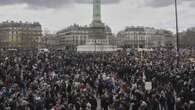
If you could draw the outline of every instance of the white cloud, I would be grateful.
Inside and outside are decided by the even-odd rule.
[[[115,33],[123,29],[127,26],[136,25],[151,26],[149,27],[164,28],[169,29],[173,31],[175,30],[175,26],[174,7],[173,5],[165,6],[167,7],[156,8],[144,6],[144,0],[122,0],[122,1],[114,4],[106,5],[102,5],[102,18],[103,22],[107,24],[112,28]],[[41,9],[37,10],[29,9],[27,4],[16,4],[14,5],[8,5],[0,7],[0,21],[12,20],[21,21],[19,20],[32,22],[36,21],[40,22],[43,26],[43,28],[47,28],[52,31],[57,31],[75,23],[83,25],[87,25],[91,23],[92,19],[92,5],[88,4],[77,4],[66,6],[59,8],[55,9],[51,8],[47,8],[43,10]],[[194,8],[189,6],[192,2],[185,2],[178,6],[179,11],[178,16],[179,14],[179,21],[180,31],[189,27],[195,26],[194,20],[195,18],[195,12]]]
[[[93,1],[91,0],[0,0],[0,5],[4,6],[5,5],[21,4],[27,4],[27,6],[34,9],[45,8],[62,8],[60,7],[71,5],[75,3],[90,3]],[[113,3],[118,3],[122,0],[102,0],[103,5],[104,3],[108,4]]]
[[[145,0],[145,5],[148,6],[155,8],[162,7],[166,7],[174,4],[175,2],[175,0]],[[190,2],[190,6],[193,6],[191,5],[195,4],[195,1],[193,0],[177,0],[178,4],[181,4],[186,2]]]

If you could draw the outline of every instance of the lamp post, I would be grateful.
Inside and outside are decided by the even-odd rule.
[[[179,34],[178,21],[178,15],[177,4],[177,0],[175,0],[175,12],[176,26],[176,47],[177,55],[176,53],[177,61],[177,67],[179,67],[179,55],[180,57],[179,52]]]

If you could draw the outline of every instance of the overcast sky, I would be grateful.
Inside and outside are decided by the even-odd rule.
[[[40,22],[42,25],[44,30],[46,29],[55,32],[75,23],[77,24],[86,25],[90,24],[92,20],[92,5],[90,4],[93,0],[0,0],[0,21],[12,20],[17,21],[24,21],[35,22],[33,21]],[[114,33],[116,33],[121,30],[122,30],[127,26],[146,26],[158,28],[168,29],[174,31],[175,29],[174,4],[174,0],[103,0],[102,13],[102,21],[111,27]],[[187,29],[187,28],[195,26],[195,0],[178,0],[179,22],[180,31]]]

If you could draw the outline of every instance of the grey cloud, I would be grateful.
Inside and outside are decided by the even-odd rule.
[[[29,7],[34,8],[60,8],[60,7],[76,3],[89,3],[93,1],[91,0],[0,0],[0,4],[1,6],[4,5],[22,4],[27,4]],[[122,0],[102,0],[104,4],[105,3],[117,3]]]
[[[123,0],[102,0],[102,3],[105,4],[116,3],[118,3]],[[92,0],[74,0],[75,2],[80,3],[92,3]]]
[[[155,7],[163,7],[168,6],[174,3],[174,0],[147,0],[145,4],[148,6]]]
[[[73,1],[71,0],[24,0],[24,4],[25,2],[29,7],[34,8],[57,8],[61,7],[65,5],[69,5],[73,3]]]
[[[21,3],[25,0],[0,0],[0,5],[5,5],[14,4]]]
[[[175,3],[175,0],[146,0],[145,3],[146,6],[155,7],[153,8],[162,7],[166,7]],[[184,2],[190,2],[191,4],[195,4],[195,1],[193,0],[177,0],[178,2],[178,4],[180,4]]]
[[[190,6],[193,7],[195,7],[195,2],[192,2]]]
[[[47,8],[55,8],[60,7],[64,5],[69,4],[73,2],[73,0],[0,0],[0,4],[1,6],[6,5],[21,4],[26,4],[30,7],[34,7],[36,8],[40,7]]]

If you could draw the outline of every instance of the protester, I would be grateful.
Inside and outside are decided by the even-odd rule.
[[[0,110],[96,110],[100,108],[103,110],[195,110],[195,64],[187,60],[191,55],[184,51],[181,54],[179,67],[177,67],[177,58],[174,50],[160,49],[149,52],[128,51],[121,51],[110,53],[68,53],[58,52],[42,53],[22,52],[16,52],[12,53],[5,51],[0,53]],[[152,82],[152,87],[150,91],[145,88],[145,82]]]

